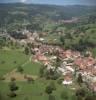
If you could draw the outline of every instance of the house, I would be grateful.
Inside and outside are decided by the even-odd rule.
[[[80,53],[76,51],[68,50],[64,51],[62,48],[60,51],[59,49],[59,56],[63,59],[67,58],[68,60],[68,58],[75,59],[79,57],[80,57]]]
[[[32,51],[37,52],[39,52],[39,50],[36,46],[36,48],[32,49]]]
[[[49,62],[48,58],[39,52],[37,54],[36,52],[36,56],[35,54],[33,58],[34,60],[35,61],[41,61],[44,65],[48,65],[49,63]]]
[[[59,67],[58,68],[58,72],[61,73],[63,74],[61,75],[66,75],[67,71],[66,73],[66,69]]]
[[[46,39],[43,38],[39,38],[40,41],[44,41]]]
[[[39,60],[40,61],[46,61],[48,59],[42,54],[38,53],[35,55],[35,59]]]
[[[72,56],[72,51],[70,50],[66,50],[64,53],[65,57],[67,58],[71,58]]]
[[[33,39],[39,39],[39,36],[37,32],[35,31],[32,36],[33,37],[35,38]]]
[[[70,66],[66,66],[66,69],[69,71],[74,72],[74,69]]]
[[[73,83],[72,80],[72,74],[68,73],[64,76],[64,82],[63,80],[62,84],[67,85],[71,85]]]
[[[23,40],[20,40],[20,44],[22,45],[26,45],[27,43],[25,39],[21,39]]]
[[[78,69],[84,70],[85,68],[87,72],[89,70],[90,71],[96,62],[96,60],[94,58],[90,57],[84,57],[82,58],[81,57],[77,58],[74,62],[74,64],[78,66],[80,68]]]
[[[72,51],[74,52],[72,54],[74,55],[72,55],[75,59],[81,56],[80,52],[76,51]]]

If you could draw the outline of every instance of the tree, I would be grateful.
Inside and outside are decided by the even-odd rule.
[[[15,81],[11,81],[11,83],[9,85],[10,91],[14,91],[18,90],[18,86],[16,85]]]
[[[56,64],[55,71],[59,66],[60,68],[60,65],[61,61],[59,57],[58,56],[56,60]]]
[[[28,47],[25,47],[25,53],[27,56],[30,52]]]
[[[61,35],[60,40],[63,46],[65,44],[65,40],[63,35],[62,37]]]
[[[46,87],[45,91],[47,94],[51,94],[53,91],[53,89],[50,85]]]
[[[7,95],[11,97],[16,97],[17,93],[16,95],[15,91],[18,90],[18,86],[16,85],[15,81],[11,81],[11,83],[9,85],[10,93]]]
[[[5,47],[5,41],[6,43],[5,38],[0,38],[0,48],[1,50],[4,45]]]
[[[53,81],[48,85],[53,89],[51,90],[56,90],[56,86],[54,82]]]
[[[64,79],[64,77],[60,77],[57,81],[58,84],[61,85]]]
[[[18,72],[23,73],[24,70],[20,65],[17,69]]]
[[[77,81],[81,87],[81,83],[83,83],[82,75],[80,74],[79,73],[77,80]]]
[[[45,74],[44,74],[46,79],[50,79],[55,80],[59,78],[60,76],[60,74],[55,70],[51,69],[49,70],[45,70]]]
[[[86,96],[87,93],[86,93],[86,89],[83,88],[78,89],[75,94],[77,96],[78,100],[81,100],[79,98],[83,97],[82,98]],[[82,99],[81,99],[82,100]]]

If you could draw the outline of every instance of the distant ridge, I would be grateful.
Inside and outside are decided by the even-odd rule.
[[[15,2],[11,2],[9,3],[0,3],[0,5],[16,5],[14,4],[19,5],[35,5],[48,6],[52,6],[65,7],[70,6],[71,8],[71,6],[84,7],[89,7],[87,6],[91,7],[90,6],[96,7],[96,5],[84,5],[80,4],[68,5],[63,5],[51,4],[45,4],[33,3],[25,3],[17,2],[13,3]]]

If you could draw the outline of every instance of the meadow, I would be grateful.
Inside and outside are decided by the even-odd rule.
[[[48,100],[48,94],[45,93],[45,88],[51,81],[52,80],[48,81],[50,80],[38,79],[40,80],[36,80],[34,84],[25,82],[19,82],[15,83],[17,84],[18,87],[19,85],[19,90],[16,91],[17,95],[15,98],[10,98],[13,100]],[[73,91],[75,90],[72,90],[68,87],[66,87],[62,85],[59,85],[55,82],[57,81],[53,81],[56,83],[56,89],[57,90],[53,91],[52,95],[54,95],[56,99],[57,100],[61,100],[61,97],[60,96],[62,91],[66,91],[67,94],[68,92],[69,98],[68,100],[76,100],[72,97],[74,96],[74,92]],[[6,95],[5,99],[6,98],[9,100],[11,99],[7,96],[9,92],[9,86],[8,88],[9,83],[0,82],[0,90],[2,90],[2,93]]]
[[[0,50],[0,76],[1,76],[9,72],[15,68],[21,65],[26,62],[26,61],[30,58],[22,52],[20,51],[18,51],[14,49],[15,50]]]

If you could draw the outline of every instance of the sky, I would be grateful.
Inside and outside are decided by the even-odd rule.
[[[0,0],[0,3],[13,3],[18,2],[25,3],[29,3],[42,4],[48,4],[61,5],[96,5],[96,0]]]

